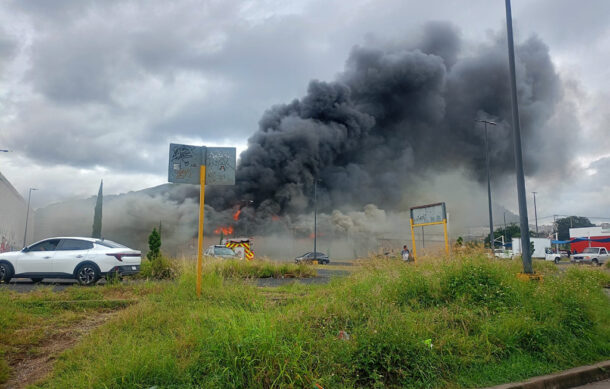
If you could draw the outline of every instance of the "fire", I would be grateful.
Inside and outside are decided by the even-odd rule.
[[[240,212],[241,214],[241,209],[238,209],[233,215],[233,217],[234,221],[238,221],[239,220]]]
[[[234,230],[232,226],[228,226],[230,227],[220,227],[214,230],[214,233],[218,235],[222,233],[223,233],[223,235],[232,235]]]
[[[277,215],[274,215],[271,217],[272,221],[279,221],[280,219],[281,218]]]

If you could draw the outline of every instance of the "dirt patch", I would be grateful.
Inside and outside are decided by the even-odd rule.
[[[119,311],[95,312],[89,317],[69,327],[60,328],[56,331],[44,342],[38,346],[34,355],[23,355],[8,361],[12,371],[11,377],[5,384],[0,386],[7,389],[20,388],[24,388],[46,377],[52,370],[55,359],[64,351],[74,346],[82,337],[111,319]]]

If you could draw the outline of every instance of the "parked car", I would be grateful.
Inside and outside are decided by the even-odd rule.
[[[554,261],[556,264],[560,262],[562,258],[569,258],[570,256],[569,252],[565,251],[566,250],[561,250],[558,252],[548,247],[546,248],[545,249],[545,260],[548,261]]]
[[[513,257],[513,252],[510,250],[498,249],[494,249],[494,256],[498,258],[508,259],[512,259]]]
[[[603,247],[586,247],[582,253],[574,254],[572,256],[572,262],[579,263],[591,263],[597,265],[601,265],[607,261],[609,256],[608,251]]]
[[[62,278],[75,279],[82,285],[93,285],[103,276],[116,275],[120,276],[138,273],[140,269],[141,259],[141,252],[109,240],[77,237],[57,237],[43,240],[26,247],[20,251],[0,253],[0,282],[8,282],[13,278],[29,278],[35,282],[39,282],[46,278]]]
[[[303,263],[311,263],[315,260],[317,260],[319,264],[327,264],[330,262],[329,258],[326,254],[319,252],[313,253],[315,252],[309,252],[295,258],[295,262],[296,264]]]
[[[232,249],[223,245],[211,245],[205,250],[204,255],[219,258],[229,258],[231,259],[240,258],[242,257]]]

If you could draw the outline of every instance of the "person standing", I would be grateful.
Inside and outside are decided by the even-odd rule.
[[[402,258],[405,262],[410,260],[410,253],[407,247],[407,245],[404,245],[402,250],[401,253]]]

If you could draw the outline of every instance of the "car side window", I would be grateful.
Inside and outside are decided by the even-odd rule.
[[[50,239],[52,240],[48,240],[41,242],[29,247],[28,251],[30,252],[49,251],[55,251],[56,248],[60,241],[59,239]]]
[[[600,250],[600,254],[607,254],[607,252],[605,248],[603,248]]]
[[[93,248],[93,242],[83,240],[75,239],[62,239],[58,246],[57,245],[57,250],[88,250]]]

